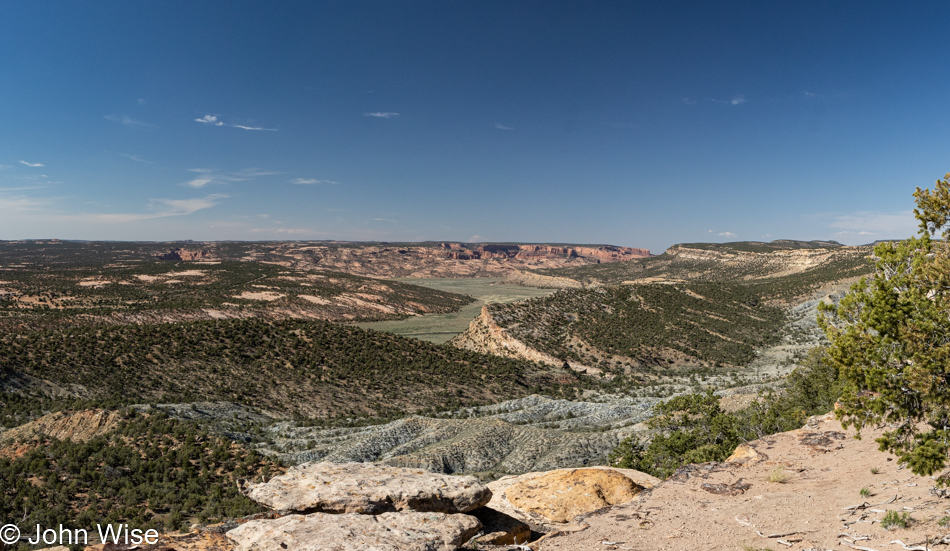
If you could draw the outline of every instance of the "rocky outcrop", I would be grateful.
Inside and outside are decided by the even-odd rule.
[[[535,349],[510,335],[507,331],[496,323],[492,317],[488,306],[484,306],[479,316],[471,322],[469,329],[452,339],[449,344],[463,349],[506,357],[538,362],[554,366],[562,366],[565,362],[551,355]],[[587,366],[567,364],[573,368],[581,370],[592,369]]]
[[[476,259],[506,259],[513,258],[521,260],[563,258],[567,259],[582,258],[599,262],[617,262],[637,258],[651,257],[650,251],[646,249],[612,246],[587,247],[583,246],[563,246],[536,244],[478,244],[440,243],[439,246],[446,251],[444,255],[448,258],[465,260]]]
[[[156,254],[155,257],[161,260],[180,261],[186,261],[207,260],[213,258],[213,256],[210,250],[193,250],[181,248],[174,248],[165,253]]]
[[[506,276],[506,282],[531,287],[562,289],[584,288],[586,286],[582,282],[565,277],[548,276],[526,271],[518,270],[510,273]]]
[[[552,471],[528,473],[516,476],[504,477],[488,484],[494,494],[489,507],[527,523],[533,530],[542,533],[550,533],[583,529],[580,525],[573,522],[578,516],[632,500],[642,491],[659,483],[659,479],[635,470],[604,467],[593,467],[582,469],[561,469]]]
[[[576,516],[633,499],[644,488],[620,472],[608,469],[576,469],[549,472],[535,477],[521,480],[509,486],[505,492],[505,497],[513,506],[522,511],[542,517],[551,522],[568,522]]]
[[[271,551],[283,549],[298,551],[453,551],[473,537],[481,528],[481,524],[475,517],[459,514],[401,512],[376,515],[315,513],[308,515],[290,515],[271,520],[257,520],[246,523],[228,532],[227,536],[235,542],[237,551]]]
[[[275,511],[278,518],[257,518],[226,532],[238,551],[270,551],[276,549],[288,549],[300,551],[343,551],[372,549],[382,551],[451,551],[468,541],[483,528],[477,517],[463,514],[485,505],[492,495],[488,488],[473,477],[454,477],[411,469],[401,469],[383,465],[355,463],[335,464],[325,462],[299,465],[265,483],[257,484],[237,483],[247,497]]]
[[[460,477],[369,463],[347,463],[341,464],[323,462],[299,465],[265,483],[245,485],[241,490],[248,498],[277,511],[377,514],[396,511],[411,511],[454,513],[468,512],[486,504],[491,497],[491,493],[486,486],[473,477]]]
[[[61,440],[69,439],[75,442],[85,442],[97,436],[110,432],[116,428],[123,417],[119,412],[95,409],[70,413],[56,412],[39,418],[33,421],[0,433],[0,442],[24,442],[38,436],[44,436]]]

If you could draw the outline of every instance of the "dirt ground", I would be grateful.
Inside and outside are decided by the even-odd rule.
[[[826,550],[853,549],[881,551],[911,549],[950,549],[950,526],[940,526],[940,522],[950,523],[950,492],[945,498],[935,487],[935,478],[915,476],[892,456],[879,451],[874,440],[884,430],[864,430],[862,440],[853,439],[854,429],[845,431],[831,414],[813,419],[808,427],[751,443],[744,462],[691,465],[630,503],[593,513],[576,520],[589,526],[582,531],[550,537],[533,546],[541,551],[632,550]],[[889,510],[908,517],[908,526],[885,529],[880,523]]]

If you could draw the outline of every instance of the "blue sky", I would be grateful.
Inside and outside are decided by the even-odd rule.
[[[950,14],[947,3],[916,2],[882,7],[869,2],[522,2],[507,0],[468,2],[171,2],[6,2],[0,25],[0,239],[41,238],[143,240],[338,239],[400,241],[431,240],[608,243],[662,250],[676,242],[832,238],[850,245],[914,234],[912,192],[950,171],[950,46],[942,25]]]

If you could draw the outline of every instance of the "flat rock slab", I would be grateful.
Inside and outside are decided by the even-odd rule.
[[[474,536],[481,528],[481,524],[475,517],[462,514],[399,512],[376,515],[315,513],[307,515],[290,515],[271,520],[253,520],[225,534],[235,543],[235,551],[278,551],[283,549],[300,551],[454,551]]]
[[[472,476],[455,476],[428,472],[420,469],[403,468],[367,463],[321,463],[300,464],[266,483],[244,485],[242,491],[251,500],[277,511],[378,514],[386,512],[405,511],[464,513],[485,505],[491,498],[491,490]]]

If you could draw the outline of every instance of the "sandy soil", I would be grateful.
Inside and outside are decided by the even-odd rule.
[[[89,287],[100,288],[106,285],[111,284],[111,281],[95,279],[89,279],[87,280],[83,280],[77,283],[78,286],[85,287]]]
[[[185,270],[187,271],[175,272],[169,272],[165,275],[175,277],[203,277],[207,273],[203,270]]]
[[[396,312],[392,306],[365,301],[358,297],[367,295],[358,293],[356,294],[344,293],[337,296],[337,301],[341,303],[388,313]]]
[[[285,296],[285,295],[269,291],[253,292],[246,291],[234,297],[249,300],[273,301]]]
[[[309,301],[309,302],[321,305],[331,304],[331,301],[320,297],[309,295],[298,295],[299,298]]]
[[[746,463],[693,464],[631,502],[576,519],[589,526],[580,532],[550,537],[532,546],[542,551],[615,550],[809,550],[856,549],[880,551],[917,546],[922,549],[949,534],[950,530],[937,523],[950,513],[950,498],[938,496],[932,477],[918,477],[901,467],[893,457],[878,451],[874,440],[882,431],[864,431],[862,440],[854,440],[854,430],[846,431],[829,414],[805,429],[774,435],[751,444]],[[888,510],[909,514],[909,527],[886,530],[879,523]],[[785,482],[772,481],[782,477],[775,472],[784,473]],[[863,487],[871,494],[865,497],[860,494]],[[933,549],[950,549],[942,543]]]

